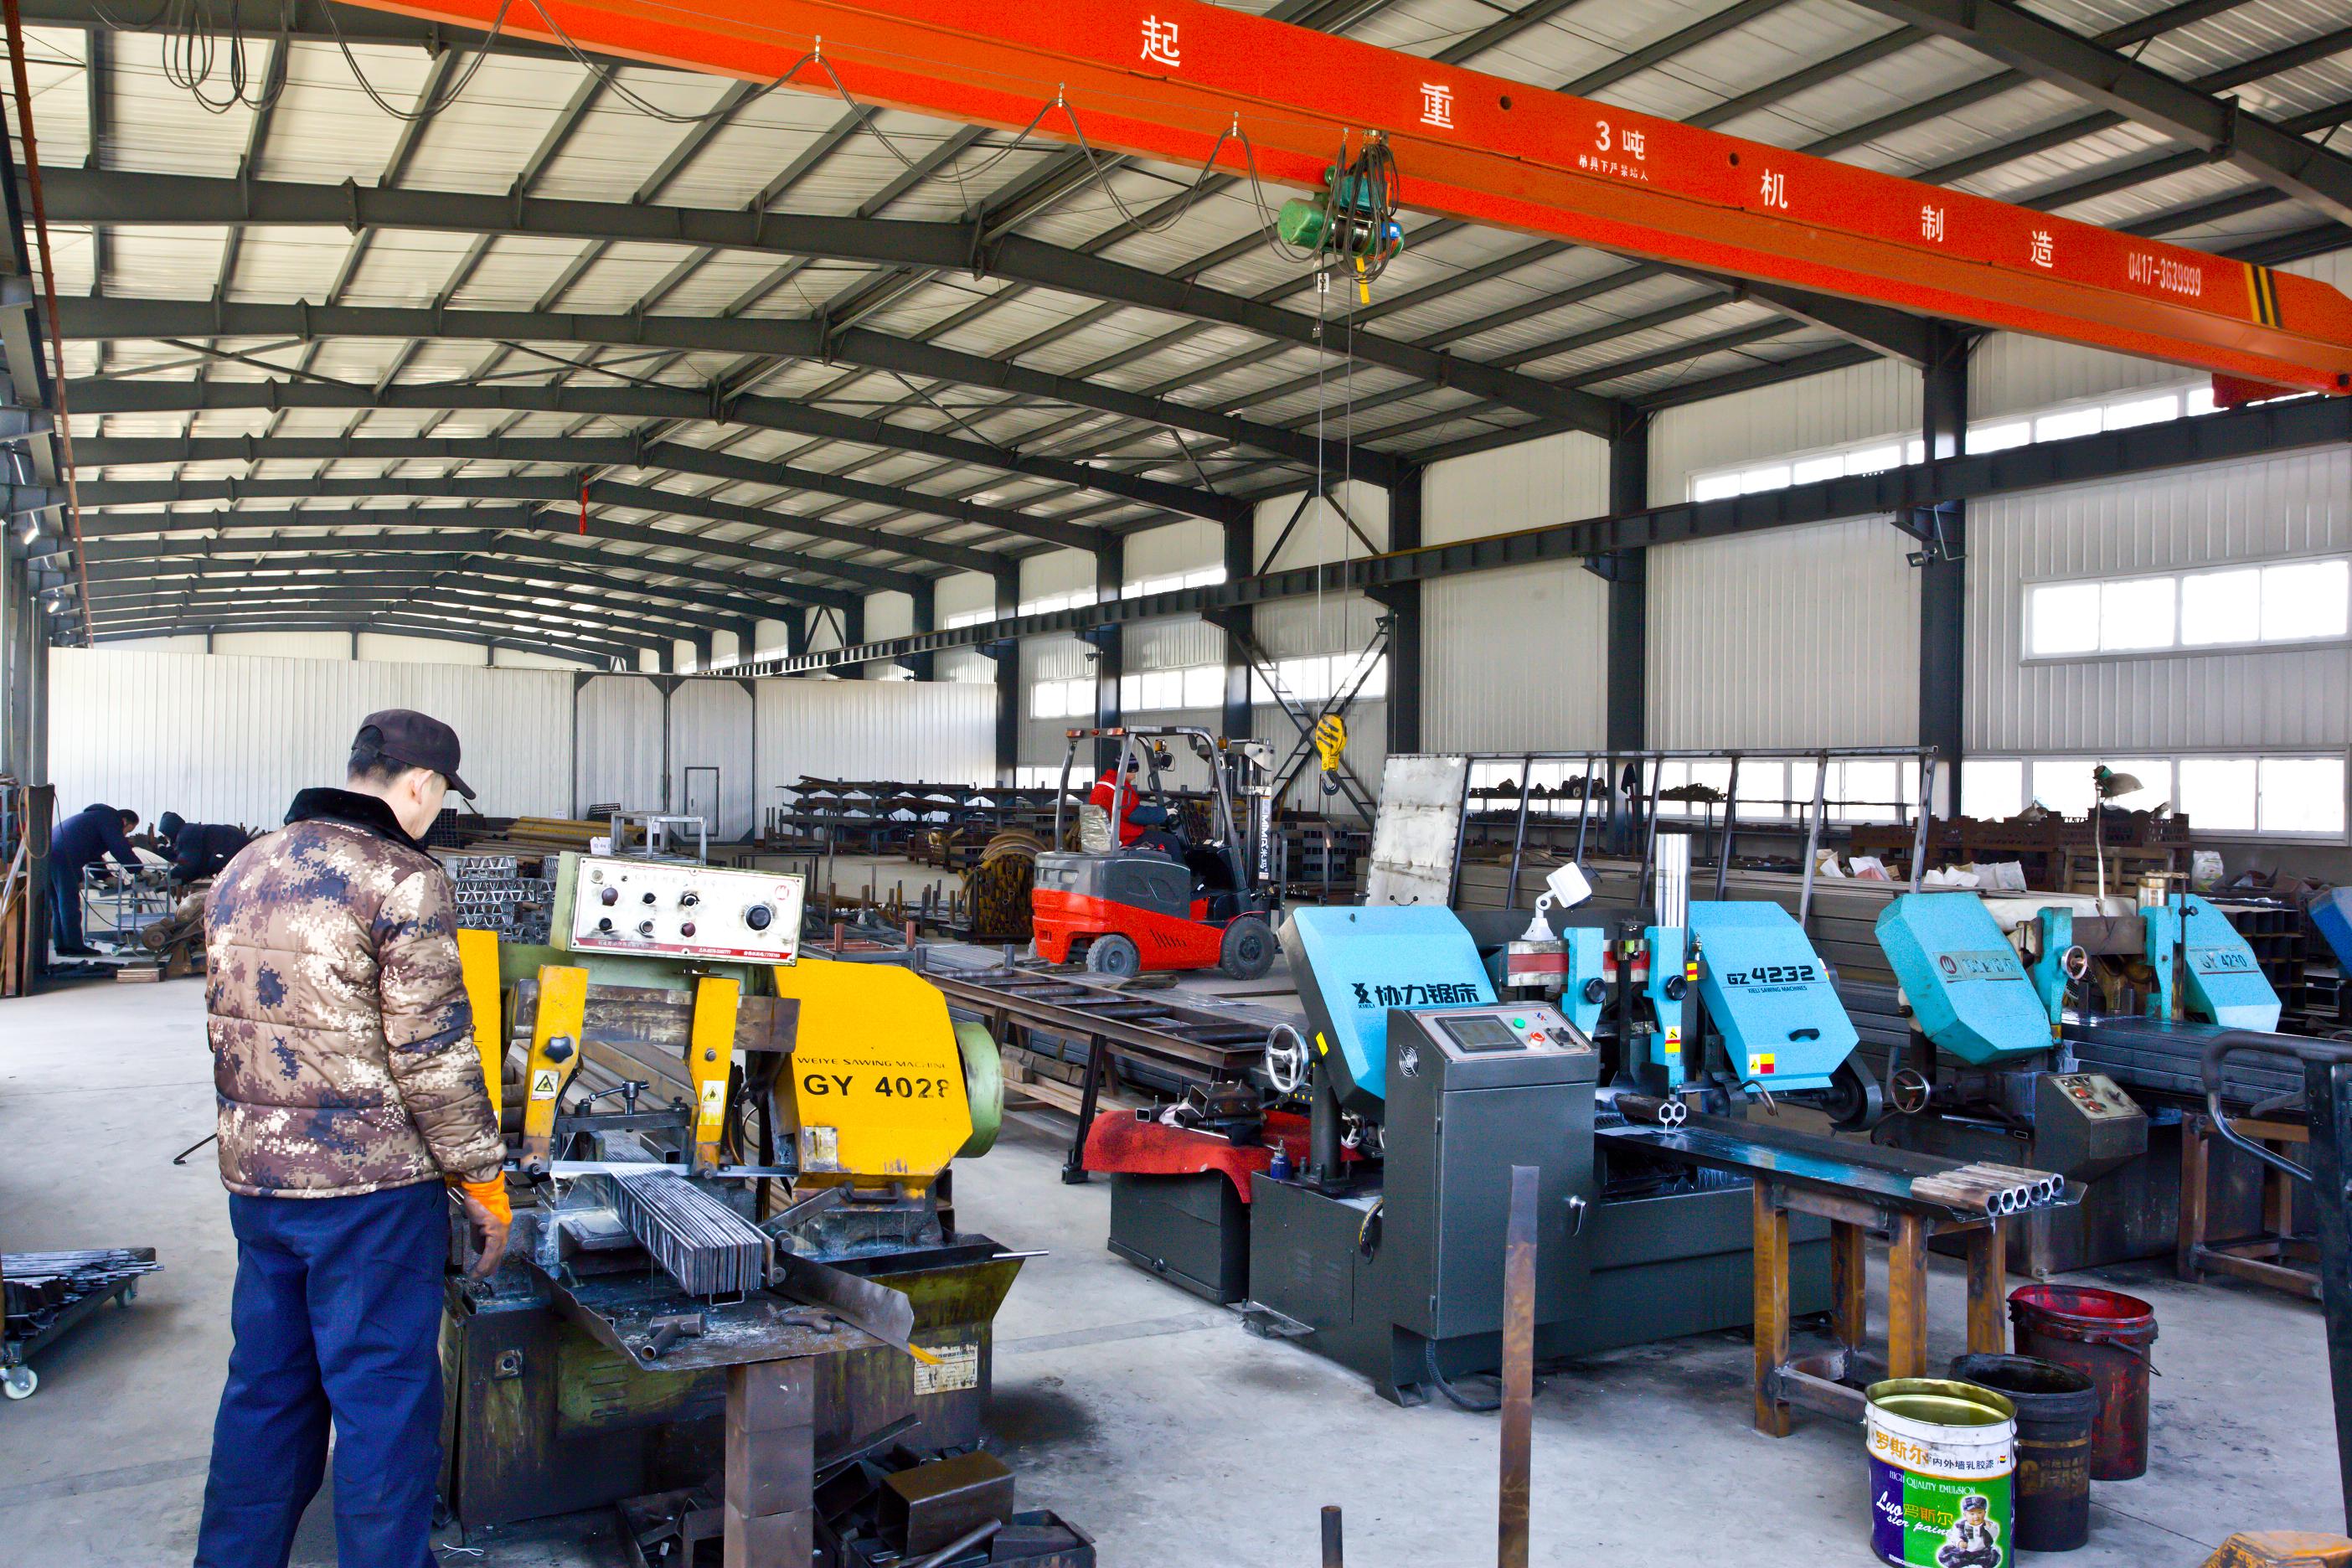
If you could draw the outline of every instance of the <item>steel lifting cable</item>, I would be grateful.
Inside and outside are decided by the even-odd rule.
[[[94,646],[94,623],[90,606],[79,502],[76,480],[58,296],[32,111],[24,35],[18,0],[0,0],[0,15],[4,15],[35,232],[38,252],[53,371],[52,390],[56,405],[54,425],[60,449],[85,646]]]

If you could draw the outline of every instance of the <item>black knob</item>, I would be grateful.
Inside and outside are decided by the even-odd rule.
[[[642,900],[645,904],[651,905],[656,901],[656,894],[649,889],[642,895]]]
[[[761,903],[750,906],[745,910],[743,917],[745,925],[753,931],[763,931],[770,926],[773,917],[773,911],[769,904]]]
[[[558,1037],[548,1044],[543,1053],[546,1059],[559,1064],[571,1058],[575,1049],[569,1038]]]
[[[614,921],[609,917],[601,917],[597,923],[597,930],[602,932],[611,932],[614,929]]]
[[[696,891],[689,889],[680,894],[677,904],[682,908],[692,908],[699,903],[699,896]]]
[[[599,902],[608,906],[617,903],[619,895],[616,888],[607,886],[599,892]]]
[[[1680,975],[1674,975],[1667,980],[1664,987],[1664,995],[1670,1000],[1678,1002],[1684,999],[1688,990],[1686,977]]]
[[[1587,981],[1582,989],[1583,997],[1586,1003],[1596,1005],[1604,1001],[1606,996],[1606,984],[1601,977],[1593,977]]]

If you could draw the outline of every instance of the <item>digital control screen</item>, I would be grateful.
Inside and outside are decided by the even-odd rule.
[[[1519,1036],[1496,1016],[1473,1015],[1460,1017],[1439,1017],[1434,1020],[1459,1049],[1466,1053],[1482,1053],[1525,1048]]]

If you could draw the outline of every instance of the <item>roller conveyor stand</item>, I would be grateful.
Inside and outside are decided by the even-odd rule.
[[[1864,1394],[1847,1384],[1866,1341],[1865,1243],[1873,1236],[1888,1241],[1889,1250],[1887,1377],[1927,1376],[1926,1314],[1928,1242],[1945,1234],[1962,1237],[1967,1268],[1967,1343],[1970,1352],[2005,1350],[2005,1219],[2068,1201],[2062,1184],[2044,1173],[1986,1166],[1782,1131],[1751,1121],[1701,1115],[1676,1128],[1639,1125],[1597,1130],[1597,1136],[1640,1144],[1645,1152],[1750,1177],[1754,1198],[1755,1423],[1768,1436],[1788,1436],[1794,1406],[1857,1422],[1864,1414]],[[1812,1356],[1790,1357],[1790,1241],[1796,1215],[1829,1222],[1833,1350]]]

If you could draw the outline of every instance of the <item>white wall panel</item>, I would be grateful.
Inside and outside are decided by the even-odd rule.
[[[1096,563],[1092,552],[1072,549],[1045,552],[1024,559],[1020,564],[1020,598],[1024,601],[1053,594],[1066,593],[1075,589],[1094,587],[1096,583]]]
[[[950,616],[981,610],[994,610],[994,581],[989,574],[961,571],[937,578],[935,588],[935,608],[942,625]]]
[[[1922,425],[1920,375],[1896,361],[1881,361],[1665,410],[1658,417],[1652,430],[1650,499],[1654,504],[1675,504],[1687,499],[1690,474],[1894,434],[1915,435]]]
[[[1916,738],[1918,619],[1916,574],[1905,560],[1912,542],[1884,521],[1860,520],[1661,547],[1649,550],[1647,726],[1652,744],[1664,748],[1909,744]]]
[[[1969,413],[1973,422],[2008,414],[2036,412],[2074,400],[2137,388],[2176,386],[2199,381],[2195,374],[2174,365],[2021,334],[1995,332],[1980,342],[1969,363]]]
[[[1387,547],[1388,495],[1386,489],[1360,480],[1333,487],[1339,508],[1319,499],[1299,513],[1300,490],[1261,500],[1255,508],[1254,561],[1265,570],[1277,570],[1360,557]],[[1371,545],[1348,529],[1339,509],[1342,508]]]
[[[913,599],[909,595],[894,590],[866,595],[865,601],[865,637],[868,642],[910,635],[914,631]]]
[[[1423,585],[1423,746],[1430,751],[1575,747],[1602,743],[1605,728],[1606,584],[1576,563],[1554,563],[1434,580]],[[1598,438],[1571,432],[1434,465],[1425,478],[1423,542],[1447,542],[1599,515],[1608,507],[1608,446]]]
[[[992,687],[940,682],[828,682],[768,679],[758,683],[758,752],[762,806],[774,803],[776,785],[792,784],[804,775],[836,778],[913,778],[935,782],[968,783],[993,779],[996,698]]]
[[[383,662],[425,662],[480,666],[488,664],[490,649],[481,646],[436,638],[426,638],[362,631],[358,635],[358,656],[361,659]]]
[[[583,813],[593,805],[616,804],[629,810],[657,810],[663,808],[663,696],[655,680],[625,675],[597,675],[582,684],[578,693],[576,803]]]
[[[567,673],[406,663],[57,648],[52,658],[51,771],[68,811],[100,800],[136,809],[149,821],[167,808],[191,819],[275,826],[299,788],[341,783],[351,740],[366,713],[390,706],[419,709],[453,725],[464,747],[463,772],[478,793],[478,807],[491,815],[562,815],[569,810],[572,676]]]
[[[1604,513],[1608,498],[1608,443],[1580,433],[1564,433],[1433,465],[1424,478],[1423,537],[1425,544],[1442,543],[1577,520]]]
[[[214,637],[213,651],[218,654],[290,658],[349,660],[352,647],[350,634],[340,631],[308,632],[245,632],[219,634]]]
[[[754,702],[752,694],[733,679],[683,681],[672,693],[669,705],[671,793],[671,809],[681,812],[688,808],[687,771],[694,766],[719,768],[719,819],[712,826],[716,837],[733,840],[750,835],[757,826],[759,781],[754,778]]]
[[[1128,582],[1218,566],[1223,561],[1223,529],[1214,522],[1198,519],[1129,534],[1124,545],[1124,577]]]
[[[1188,668],[1223,662],[1223,632],[1194,616],[1129,624],[1123,634],[1124,668],[1129,672]]]
[[[2108,575],[2352,549],[2352,454],[2339,448],[2245,463],[2184,469],[2158,479],[2089,485],[1971,503],[1969,508],[1967,730],[1970,750],[2044,752],[2120,747],[2295,746],[2352,744],[2352,651],[2339,648],[2028,663],[2021,658],[2023,591],[2033,581]]]
[[[1423,587],[1423,746],[1429,751],[1566,749],[1605,743],[1607,584],[1578,563],[1567,561],[1435,580]]]

